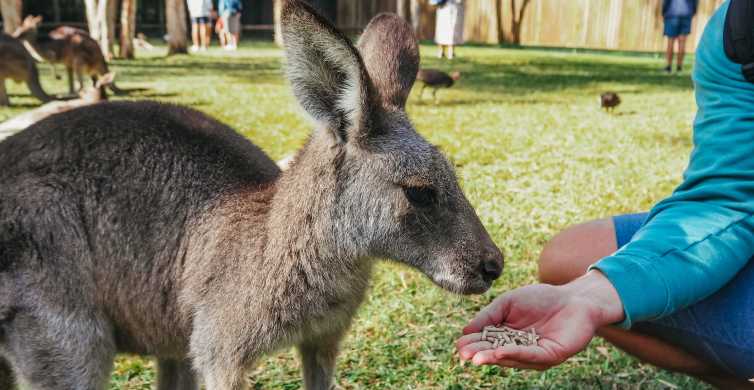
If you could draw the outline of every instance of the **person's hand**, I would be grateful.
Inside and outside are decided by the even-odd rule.
[[[564,286],[555,286],[542,284],[526,286],[501,295],[477,315],[463,330],[464,335],[456,342],[462,360],[471,360],[475,365],[492,364],[508,367],[543,370],[559,364],[585,348],[600,327],[621,321],[624,315],[621,301],[609,280],[600,271],[591,271],[585,275]],[[527,331],[534,328],[540,338],[536,346],[523,346],[507,345],[493,350],[491,343],[481,340],[481,331],[485,326],[502,324],[513,328]]]

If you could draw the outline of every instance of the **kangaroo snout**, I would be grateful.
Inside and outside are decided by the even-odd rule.
[[[492,247],[488,249],[485,255],[480,261],[479,270],[483,280],[488,283],[491,283],[500,277],[502,273],[504,261],[504,257],[501,251],[493,245]]]

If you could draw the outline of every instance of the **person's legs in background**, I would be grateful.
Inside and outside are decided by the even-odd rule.
[[[685,48],[687,37],[687,35],[682,35],[677,38],[678,43],[678,47],[677,60],[676,69],[678,72],[682,71],[684,60],[685,52]]]
[[[685,52],[685,48],[688,35],[690,34],[692,18],[690,17],[685,17],[683,18],[679,18],[678,33],[678,50],[676,70],[680,72],[683,68]]]
[[[204,23],[200,23],[200,27],[199,32],[201,40],[201,46],[202,50],[207,50],[209,46],[211,40],[211,36],[210,21],[208,17]]]
[[[667,36],[668,42],[666,52],[666,66],[664,69],[667,73],[671,73],[672,69],[674,54],[674,48],[679,39],[678,39],[681,34],[683,18],[675,17],[666,17],[664,20],[664,36]]]
[[[641,215],[619,217],[615,219],[603,219],[573,226],[556,235],[545,245],[539,260],[539,278],[541,282],[556,285],[564,284],[584,274],[589,266],[606,256],[610,255],[629,240],[643,220]],[[599,329],[598,334],[614,345],[641,360],[662,368],[687,374],[698,378],[718,387],[728,389],[754,389],[754,384],[734,377],[728,372],[714,364],[660,338],[635,331],[629,331],[613,327]],[[630,231],[628,237],[625,231]]]
[[[454,45],[449,45],[447,46],[448,50],[447,57],[449,59],[453,59],[455,55],[454,49]]]
[[[668,37],[667,42],[666,59],[667,61],[665,69],[666,72],[671,73],[672,71],[672,66],[674,54],[674,47],[676,40],[676,38],[672,38]]]
[[[191,27],[192,45],[190,49],[193,53],[199,50],[200,39],[199,38],[199,27],[198,18],[192,18],[191,23]]]
[[[236,50],[238,44],[240,40],[241,26],[241,15],[240,11],[235,13],[225,15],[223,21],[225,26],[226,36],[226,50]]]
[[[440,58],[444,58],[445,56],[445,45],[439,44],[438,45],[438,53],[437,57]]]

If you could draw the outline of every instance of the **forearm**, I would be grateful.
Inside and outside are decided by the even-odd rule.
[[[603,273],[597,270],[590,270],[585,275],[574,280],[564,285],[560,286],[565,296],[589,308],[592,317],[593,323],[600,327],[621,322],[624,318],[624,312],[623,305],[617,291],[613,285]]]

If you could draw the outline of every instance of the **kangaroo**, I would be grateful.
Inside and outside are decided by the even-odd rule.
[[[48,37],[38,40],[37,26],[42,22],[42,16],[27,16],[13,35],[18,38],[27,41],[42,58],[53,65],[59,63],[65,65],[68,76],[69,93],[74,95],[77,91],[74,86],[74,73],[79,83],[78,91],[85,89],[84,76],[90,76],[94,85],[98,78],[110,73],[107,63],[97,42],[85,31],[74,27],[62,26],[51,31]],[[106,84],[115,94],[126,94],[123,90],[117,87],[113,81]]]
[[[112,81],[114,75],[110,73],[97,80],[96,86],[88,87],[79,93],[79,98],[65,101],[53,101],[9,119],[0,123],[0,140],[5,139],[4,135],[22,130],[39,121],[51,115],[87,105],[94,104],[107,99],[107,95],[103,95],[103,85]]]
[[[5,87],[5,80],[9,79],[19,82],[25,82],[33,96],[43,102],[48,102],[54,98],[47,94],[43,89],[40,83],[38,70],[35,62],[31,55],[26,50],[21,41],[7,34],[0,33],[0,106],[7,106],[11,104]]]
[[[200,378],[209,390],[243,389],[245,372],[259,357],[289,346],[298,346],[306,389],[331,389],[339,344],[366,293],[375,259],[390,259],[418,269],[443,289],[462,294],[483,293],[502,272],[503,258],[458,185],[453,169],[443,155],[415,131],[404,109],[419,66],[419,50],[411,27],[397,15],[379,15],[367,28],[357,47],[302,0],[285,0],[281,15],[288,78],[298,102],[316,123],[315,130],[284,173],[259,148],[228,127],[193,109],[151,102],[106,102],[54,115],[0,142],[0,295],[0,351],[21,384],[33,389],[104,389],[116,352],[151,355],[157,359],[158,389],[197,389]]]

